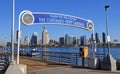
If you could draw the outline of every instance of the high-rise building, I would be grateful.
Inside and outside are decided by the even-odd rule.
[[[11,42],[7,42],[7,45],[5,45],[10,47],[12,44]]]
[[[67,33],[65,36],[65,46],[67,43]]]
[[[73,45],[76,45],[77,43],[76,37],[73,37]]]
[[[38,45],[38,33],[36,32],[35,31],[32,35],[31,40],[31,45]]]
[[[104,31],[102,34],[102,39],[103,43],[106,43],[106,36]]]
[[[66,45],[73,45],[73,36],[68,36],[68,42],[67,40],[68,44]]]
[[[60,45],[64,45],[65,43],[64,37],[60,37],[59,40]]]
[[[25,46],[29,46],[30,42],[30,40],[28,36],[26,36],[24,40],[24,44]]]
[[[95,35],[96,43],[100,43],[99,37],[98,33],[95,33]]]
[[[86,39],[86,35],[82,36],[80,38],[80,44],[82,45],[86,45],[87,43]]]
[[[67,33],[65,36],[65,44],[68,45],[75,45],[76,43],[76,37],[68,35]]]
[[[47,31],[45,26],[44,25],[44,29],[42,33],[42,44],[44,45],[49,44],[49,38],[48,31]]]
[[[65,45],[76,45],[76,37],[66,34],[65,37]]]
[[[77,39],[77,45],[80,45],[80,39]]]
[[[68,45],[68,39],[69,37],[67,33],[65,36],[65,45]]]
[[[93,34],[91,34],[91,42],[93,39]]]

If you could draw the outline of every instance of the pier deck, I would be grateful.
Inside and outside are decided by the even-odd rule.
[[[44,69],[54,68],[59,67],[63,67],[65,65],[53,64],[47,64],[44,62],[40,61],[27,58],[24,58],[20,57],[20,64],[24,64],[27,65],[27,71],[39,70]]]
[[[78,68],[64,67],[58,67],[60,68],[55,68],[42,70],[30,71],[27,72],[27,74],[120,74],[120,71],[110,72],[112,71],[100,70],[86,69],[82,68]]]

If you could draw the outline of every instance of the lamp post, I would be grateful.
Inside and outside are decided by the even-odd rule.
[[[108,19],[107,10],[110,6],[109,5],[105,5],[105,10],[106,22],[106,28],[107,40],[107,45],[108,51],[108,55],[110,55],[110,38],[108,28]]]
[[[15,4],[15,0],[12,0],[12,22],[11,35],[11,41],[12,45],[11,54],[11,63],[14,64],[14,14]]]
[[[20,35],[21,28],[20,24],[21,26],[21,20],[22,22],[22,23],[27,24],[31,23],[32,25],[31,21],[33,22],[33,19],[31,20],[32,16],[31,18],[32,14],[31,16],[32,13],[30,11],[26,10],[22,11],[19,15],[18,20],[18,29],[17,33],[18,31],[17,44],[17,64],[19,64],[19,55],[20,45],[21,33]],[[24,15],[24,19],[23,17]],[[21,19],[22,17],[22,21]],[[25,22],[23,22],[23,21],[24,21]]]
[[[94,31],[94,27],[93,26],[92,35],[93,35],[92,40],[92,46],[93,54],[93,58],[95,58],[96,46],[96,41],[94,35],[95,35]]]

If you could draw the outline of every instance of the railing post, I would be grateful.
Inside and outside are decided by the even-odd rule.
[[[83,56],[82,58],[82,67],[84,67],[84,62],[85,58]]]
[[[77,52],[76,55],[76,66],[78,66],[78,61]]]

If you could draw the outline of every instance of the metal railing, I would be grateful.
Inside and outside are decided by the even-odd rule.
[[[38,51],[40,52],[35,52],[31,53],[33,52],[29,53],[26,53],[26,55],[21,54],[22,56],[26,56],[34,59],[46,62],[46,63],[49,62],[60,64],[65,64],[77,66],[81,66],[82,64],[82,57],[79,56],[79,53],[74,53],[70,52],[72,53],[68,52],[59,52],[45,51]],[[85,66],[88,66],[88,58],[91,57],[92,53],[91,54],[90,52],[88,57],[84,59],[84,62]],[[104,57],[104,54],[96,54],[97,57],[100,58]],[[34,54],[34,55],[31,54],[35,53]]]
[[[9,63],[10,53],[5,52],[1,52],[3,53],[0,53],[0,74],[4,74],[7,69],[9,65]]]

